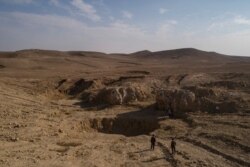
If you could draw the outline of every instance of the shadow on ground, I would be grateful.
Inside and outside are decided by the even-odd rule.
[[[97,118],[90,120],[90,126],[95,129],[99,132],[109,134],[121,134],[127,136],[136,136],[140,135],[149,134],[155,130],[160,128],[160,121],[165,119],[169,117],[164,117],[162,112],[159,112],[154,109],[154,105],[150,105],[150,106],[133,111],[116,115],[115,117]]]

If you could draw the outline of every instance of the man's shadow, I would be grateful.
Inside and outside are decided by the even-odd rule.
[[[178,163],[176,159],[175,159],[173,154],[171,154],[171,153],[167,147],[163,144],[160,142],[158,142],[158,145],[162,150],[165,156],[166,161],[167,161],[172,165],[170,166],[177,167],[178,165]]]
[[[151,149],[146,149],[142,150],[133,152],[131,153],[141,153],[151,151]]]
[[[171,164],[171,166],[176,167],[178,166],[178,163],[176,159],[175,159],[173,154],[171,154],[170,150],[160,142],[157,143],[157,144],[161,149],[164,154],[164,157],[155,157],[151,159],[142,161],[143,162],[145,163],[152,162],[165,159],[165,160]],[[143,150],[135,152],[133,153],[139,153],[143,152],[150,151],[150,149],[147,149]]]

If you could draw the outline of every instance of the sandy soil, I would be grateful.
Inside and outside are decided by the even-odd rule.
[[[184,166],[197,167],[225,167],[250,166],[250,97],[249,93],[250,87],[250,58],[231,57],[193,50],[189,56],[184,55],[191,50],[175,54],[162,52],[152,55],[143,52],[130,55],[116,54],[107,55],[101,53],[79,52],[65,52],[32,50],[15,53],[0,53],[0,166],[7,167],[41,166],[56,167],[78,167],[82,166],[95,167],[117,166],[126,167],[148,166],[152,167],[165,166],[180,167]],[[186,113],[184,117],[169,119],[165,112],[156,110],[154,99],[125,105],[118,105],[101,108],[83,106],[80,98],[69,96],[57,91],[56,86],[61,79],[74,79],[78,78],[93,79],[107,78],[116,79],[122,76],[143,76],[149,81],[158,80],[162,81],[167,79],[166,87],[174,85],[183,86],[203,84],[208,87],[214,87],[219,90],[223,90],[232,94],[237,94],[239,105],[236,112],[207,112],[199,111]],[[171,155],[170,146],[171,137],[176,137],[177,151],[176,155]],[[155,150],[150,150],[150,134],[156,134],[157,144]],[[104,128],[106,121],[112,120],[113,124]],[[238,82],[248,85],[242,87]],[[138,82],[133,79],[129,82]]]

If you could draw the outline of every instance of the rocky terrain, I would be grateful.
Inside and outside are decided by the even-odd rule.
[[[143,51],[130,54],[108,54],[96,52],[73,51],[67,52],[39,50],[25,50],[14,52],[0,52],[0,166],[7,167],[33,166],[64,167],[78,167],[82,166],[95,167],[117,166],[126,167],[157,166],[182,167],[231,167],[250,166],[250,57],[245,57],[224,55],[213,52],[206,52],[191,48],[155,52]],[[171,155],[170,142],[173,137],[177,140],[177,151],[175,155]],[[156,135],[157,143],[154,151],[150,150],[150,138],[152,134]],[[168,118],[167,108],[172,108],[175,118]]]

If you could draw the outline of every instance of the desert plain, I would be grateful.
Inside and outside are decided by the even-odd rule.
[[[250,57],[230,56],[212,52],[207,52],[191,48],[169,50],[156,52],[144,51],[128,54],[117,53],[111,54],[97,52],[77,51],[25,50],[13,52],[0,52],[0,167],[131,167],[246,167],[250,165]],[[171,138],[175,138],[177,151],[175,155],[171,155],[170,144]],[[156,135],[157,144],[154,150],[150,150],[150,138],[152,134]],[[174,118],[169,118],[166,111],[170,104],[174,111]]]

